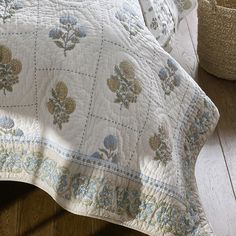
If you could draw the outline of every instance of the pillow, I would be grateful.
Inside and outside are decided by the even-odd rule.
[[[159,0],[141,0],[140,2],[141,4],[145,20],[147,26],[151,32],[155,37],[162,47],[169,51],[168,48],[169,43],[174,33],[178,23],[178,10],[174,2],[173,1]]]
[[[175,3],[178,9],[179,15],[179,19],[181,19],[185,16],[195,8],[197,4],[197,0],[174,0]]]
[[[145,20],[147,26],[151,32],[155,37],[160,44],[166,51],[170,52],[172,48],[170,43],[177,30],[178,24],[183,17],[193,9],[196,5],[196,0],[140,0],[140,2]]]

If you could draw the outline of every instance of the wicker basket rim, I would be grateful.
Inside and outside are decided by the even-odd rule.
[[[236,13],[236,9],[219,6],[213,3],[213,0],[199,0],[198,11],[198,52],[200,64],[205,70],[214,75],[220,78],[224,78],[230,80],[236,80]],[[236,7],[236,0],[217,0],[218,4],[222,3],[230,7],[231,5]]]
[[[219,8],[223,10],[225,10],[236,11],[236,3],[234,3],[234,6],[230,7],[225,6],[221,5],[218,4],[218,1],[220,0],[214,0],[216,1],[212,0],[201,0],[203,1],[210,5],[213,5],[211,6],[217,8],[215,9]],[[214,2],[216,3],[215,7],[214,5],[213,1]]]

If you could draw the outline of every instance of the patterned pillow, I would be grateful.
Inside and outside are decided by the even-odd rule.
[[[171,51],[171,41],[177,29],[178,24],[181,19],[196,6],[196,0],[140,0],[141,5],[146,24],[149,29],[164,49],[169,52]]]
[[[174,0],[175,3],[178,9],[179,15],[179,19],[181,19],[185,16],[196,7],[197,3],[197,0]]]
[[[173,1],[165,0],[142,0],[140,1],[142,8],[146,24],[149,29],[158,41],[162,47],[166,49],[169,44],[170,41],[172,36],[175,32],[178,22],[178,11],[176,6],[174,2]]]

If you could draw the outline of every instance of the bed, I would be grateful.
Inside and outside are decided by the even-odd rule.
[[[0,180],[17,181],[32,184],[44,190],[61,206],[72,213],[101,219],[140,231],[149,235],[178,236],[212,236],[213,232],[207,221],[198,196],[194,172],[195,164],[199,151],[216,126],[219,116],[217,108],[189,75],[168,52],[167,46],[186,10],[190,10],[194,5],[193,1],[179,1],[173,2],[163,1],[160,10],[167,6],[173,20],[172,30],[165,30],[171,34],[156,36],[151,28],[158,29],[159,19],[150,27],[148,14],[156,14],[155,4],[162,1],[132,0],[9,0],[0,0]]]

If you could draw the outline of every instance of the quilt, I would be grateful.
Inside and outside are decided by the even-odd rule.
[[[139,0],[0,0],[0,180],[20,181],[35,185],[47,192],[59,204],[72,213],[101,219],[138,230],[149,235],[164,236],[209,236],[213,235],[201,206],[197,191],[194,170],[197,155],[209,135],[213,132],[219,117],[218,110],[206,95],[184,70],[160,45],[145,25]]]

